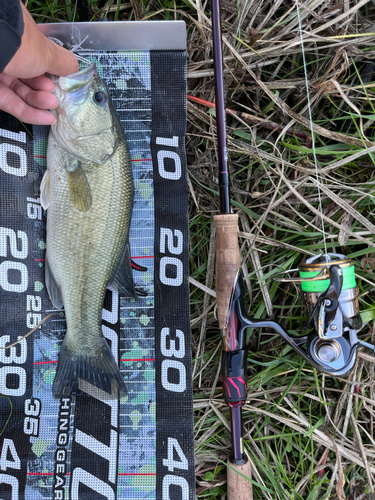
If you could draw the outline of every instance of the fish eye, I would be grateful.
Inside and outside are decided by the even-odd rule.
[[[99,104],[103,104],[107,102],[107,98],[106,94],[100,91],[99,91],[95,93],[94,96],[95,101]]]

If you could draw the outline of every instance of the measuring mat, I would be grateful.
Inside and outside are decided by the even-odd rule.
[[[135,286],[148,294],[134,299],[120,297],[114,292],[107,290],[103,312],[103,332],[119,365],[129,393],[119,400],[109,399],[108,394],[83,380],[79,382],[80,394],[56,400],[52,398],[52,386],[60,348],[66,329],[63,311],[49,319],[33,333],[14,347],[0,350],[0,500],[131,500],[135,499],[186,500],[195,499],[188,267],[188,195],[184,138],[186,122],[186,41],[185,24],[181,22],[109,22],[42,25],[44,33],[59,39],[68,47],[81,42],[80,55],[95,62],[100,75],[106,82],[122,123],[131,155],[135,192],[130,241]],[[40,183],[46,168],[47,127],[25,125],[5,113],[0,113],[0,348],[20,339],[46,316],[56,311],[49,300],[45,285],[46,214],[40,206]]]

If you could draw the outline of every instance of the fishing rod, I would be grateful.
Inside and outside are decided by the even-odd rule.
[[[241,262],[238,241],[238,215],[231,213],[226,128],[226,113],[224,91],[224,71],[222,41],[221,12],[220,0],[212,0],[212,26],[214,61],[215,95],[216,113],[219,190],[220,194],[220,214],[214,217],[216,232],[216,289],[218,309],[219,325],[222,332],[223,347],[222,356],[222,367],[223,395],[230,408],[232,445],[232,453],[228,461],[227,468],[228,500],[252,500],[251,472],[250,463],[242,448],[242,406],[246,402],[247,390],[246,364],[247,356],[246,331],[238,332],[235,324],[228,319],[229,309],[233,287]]]
[[[354,366],[359,348],[368,348],[375,352],[375,347],[358,339],[357,334],[362,327],[358,301],[359,291],[355,278],[354,262],[344,255],[326,252],[309,258],[296,269],[281,272],[274,277],[274,281],[300,283],[304,301],[307,305],[309,316],[304,328],[311,331],[302,337],[291,337],[276,321],[248,318],[243,300],[244,288],[238,240],[238,215],[231,212],[226,127],[221,15],[220,0],[212,0],[212,25],[214,60],[215,88],[220,215],[214,216],[216,231],[216,288],[219,326],[221,330],[223,346],[222,357],[222,378],[223,396],[230,409],[232,452],[227,463],[228,500],[252,500],[251,466],[243,448],[242,421],[242,407],[247,401],[247,357],[248,353],[247,332],[249,328],[266,328],[274,330],[304,359],[319,371],[334,376],[346,376]]]

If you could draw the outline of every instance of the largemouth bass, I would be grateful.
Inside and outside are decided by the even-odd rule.
[[[94,63],[82,70],[66,77],[52,77],[59,104],[55,111],[56,123],[51,126],[47,152],[47,170],[41,183],[41,204],[47,211],[47,246],[45,264],[46,286],[51,300],[57,309],[64,307],[67,326],[67,331],[61,347],[52,392],[56,399],[76,392],[79,377],[110,394],[126,394],[126,387],[118,366],[102,333],[101,320],[104,299],[107,285],[129,297],[135,297],[130,254],[129,237],[133,200],[133,182],[130,158],[126,141],[117,115],[106,86],[98,74]]]

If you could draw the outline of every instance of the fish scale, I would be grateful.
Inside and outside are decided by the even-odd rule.
[[[62,90],[57,79],[55,86],[59,104],[56,112],[57,120],[50,133],[47,155],[47,178],[43,180],[41,198],[47,211],[46,285],[52,301],[56,307],[64,306],[67,330],[61,349],[53,390],[54,397],[66,396],[76,391],[79,377],[110,393],[119,387],[121,394],[126,392],[125,384],[101,330],[101,316],[106,288],[112,282],[113,287],[127,296],[135,296],[131,270],[129,236],[133,199],[133,183],[131,165],[127,144],[114,108],[107,93],[108,105],[95,104],[95,93],[109,92],[94,70],[86,68],[75,75],[63,77]],[[68,93],[70,81],[74,91]],[[111,128],[99,130],[109,123]],[[112,143],[113,151],[107,154]]]

